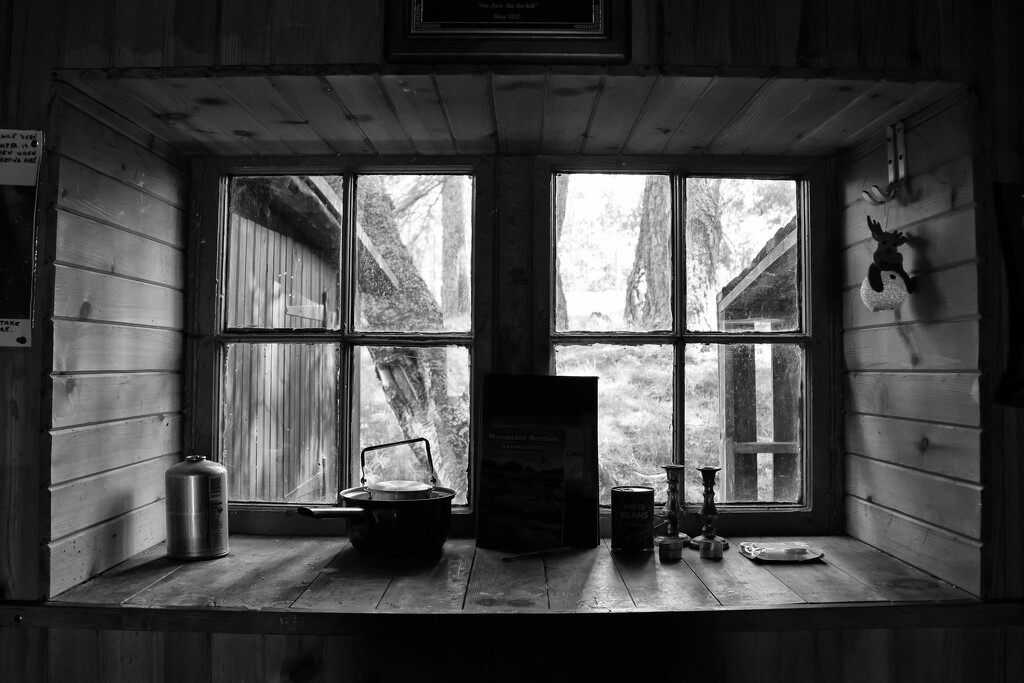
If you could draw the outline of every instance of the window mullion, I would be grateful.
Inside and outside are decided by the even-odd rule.
[[[337,462],[335,487],[339,492],[347,487],[347,483],[352,480],[351,466],[350,449],[358,446],[351,426],[359,418],[355,413],[358,408],[359,377],[356,371],[356,349],[350,338],[354,329],[354,295],[356,283],[355,244],[356,227],[358,218],[356,212],[356,174],[346,173],[344,177],[343,215],[342,220],[343,227],[339,259],[339,280],[336,284],[340,309],[340,329],[342,336],[339,347],[339,359],[340,371],[336,376],[337,415],[336,444]]]
[[[686,369],[684,360],[686,339],[685,331],[686,311],[686,256],[687,252],[685,236],[686,202],[686,176],[682,174],[673,174],[671,179],[672,187],[672,207],[673,291],[673,331],[676,337],[674,348],[672,442],[673,446],[672,463],[686,465],[685,442],[685,391]]]

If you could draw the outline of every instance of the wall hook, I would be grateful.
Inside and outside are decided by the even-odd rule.
[[[898,122],[886,129],[888,162],[888,173],[889,183],[884,189],[874,184],[867,190],[862,191],[862,197],[874,206],[883,204],[895,199],[901,187],[907,181],[906,158],[906,152],[903,122]]]

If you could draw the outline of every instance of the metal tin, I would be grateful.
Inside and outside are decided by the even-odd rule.
[[[659,557],[662,562],[681,560],[683,551],[687,544],[688,537],[663,537],[658,540]]]
[[[618,552],[653,552],[654,546],[653,528],[654,524],[654,488],[645,486],[621,486],[611,488],[611,528],[612,550]]]
[[[167,556],[172,559],[187,560],[211,559],[228,554],[228,516],[226,468],[219,464],[207,460],[205,456],[191,455],[186,460],[171,467],[165,472]]]
[[[713,539],[701,538],[699,545],[699,557],[706,559],[721,559],[723,555],[724,542]]]

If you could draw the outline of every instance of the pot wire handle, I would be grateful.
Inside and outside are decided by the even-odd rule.
[[[425,446],[425,450],[428,463],[430,470],[430,482],[431,486],[436,486],[437,482],[436,472],[433,465],[429,441],[423,437],[417,437],[411,439],[388,443],[365,447],[361,450],[360,457],[360,484],[365,487],[366,483],[365,472],[365,454],[369,451],[382,449],[395,446],[410,444],[422,441]]]

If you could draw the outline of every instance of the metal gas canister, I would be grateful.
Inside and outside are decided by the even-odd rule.
[[[165,473],[167,556],[172,559],[185,560],[211,559],[226,555],[229,549],[228,538],[227,476],[226,468],[199,455],[190,455],[184,461],[170,467]]]

